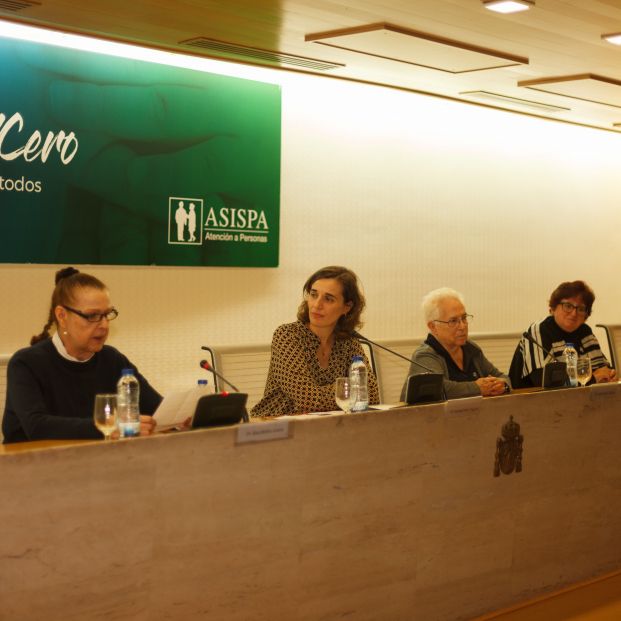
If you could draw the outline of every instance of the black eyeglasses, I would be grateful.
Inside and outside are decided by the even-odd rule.
[[[588,311],[587,307],[584,305],[575,305],[572,303],[565,301],[560,301],[560,305],[565,313],[571,313],[575,310],[579,315],[587,315]]]
[[[448,324],[449,328],[454,329],[458,326],[460,322],[466,325],[473,319],[473,316],[469,314],[465,314],[459,317],[452,318],[447,321],[439,320],[435,320],[433,321]]]
[[[63,304],[62,307],[71,312],[81,317],[87,321],[93,323],[98,323],[104,320],[110,321],[115,320],[119,313],[114,307],[103,313],[84,313],[76,309],[69,307]]]

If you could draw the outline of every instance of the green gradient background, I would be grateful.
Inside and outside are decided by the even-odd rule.
[[[78,263],[142,265],[146,264],[203,266],[277,266],[279,241],[281,100],[278,86],[167,66],[0,38],[0,110],[8,119],[17,111],[25,118],[23,131],[11,130],[1,148],[5,154],[24,145],[33,131],[74,131],[79,141],[78,153],[69,165],[62,165],[56,152],[51,154],[47,163],[0,159],[0,177],[42,182],[41,194],[0,190],[0,262],[23,263]],[[170,196],[203,198],[206,212],[209,206],[264,210],[269,226],[268,243],[206,241],[202,246],[168,245],[168,200]]]

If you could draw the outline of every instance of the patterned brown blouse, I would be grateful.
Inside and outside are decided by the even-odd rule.
[[[270,366],[263,398],[252,409],[251,416],[272,416],[338,410],[334,395],[336,377],[347,376],[353,355],[362,355],[368,370],[369,404],[379,403],[379,393],[376,379],[359,342],[353,338],[337,339],[332,348],[327,369],[322,369],[316,355],[321,340],[300,321],[282,325],[275,330],[272,341]]]

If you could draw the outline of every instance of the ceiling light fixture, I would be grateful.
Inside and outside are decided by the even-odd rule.
[[[617,45],[621,45],[621,33],[610,33],[612,34],[607,34],[601,35],[601,38],[606,41],[612,44]]]
[[[508,14],[524,11],[529,9],[535,4],[534,0],[482,0],[485,8],[499,13]]]

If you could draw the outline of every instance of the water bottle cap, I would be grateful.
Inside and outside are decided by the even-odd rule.
[[[566,342],[565,345],[565,347],[572,347],[573,349],[574,345],[574,344],[570,342]]]
[[[134,375],[134,369],[132,368],[124,368],[126,369],[122,369],[122,373],[121,374],[122,376],[129,375]]]
[[[208,384],[208,380],[206,379],[199,379],[198,381],[198,385],[206,385]]]
[[[356,355],[352,357],[352,362],[356,362],[360,361],[361,362],[363,361],[363,357],[359,355]]]

